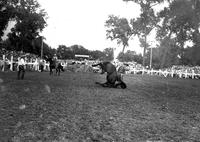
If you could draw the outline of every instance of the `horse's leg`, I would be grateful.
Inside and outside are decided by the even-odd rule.
[[[108,82],[103,83],[97,82],[94,83],[101,85],[103,87],[109,87]]]
[[[115,83],[117,79],[116,72],[114,72],[110,74],[107,74],[106,80],[107,78],[107,83],[108,87],[115,88],[116,88]]]
[[[123,82],[123,78],[122,74],[118,73],[117,74],[117,83],[115,84],[116,88],[119,86],[123,89],[127,88],[127,87],[126,83]]]

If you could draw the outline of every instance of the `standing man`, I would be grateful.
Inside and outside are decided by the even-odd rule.
[[[43,72],[44,68],[44,63],[43,59],[41,59],[39,65],[40,63],[40,71]]]
[[[22,79],[23,80],[24,79],[25,69],[25,61],[23,56],[22,55],[19,59],[18,57],[18,74],[17,75],[18,79]]]

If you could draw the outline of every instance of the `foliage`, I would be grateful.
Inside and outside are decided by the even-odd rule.
[[[114,53],[113,48],[105,48],[103,51],[103,52],[105,56],[103,59],[104,60],[108,61],[112,61],[114,58]]]
[[[2,40],[1,37],[3,36],[5,28],[7,27],[9,21],[15,17],[16,16],[15,9],[18,2],[18,0],[0,0],[0,22],[1,20],[0,25],[0,41]]]
[[[131,35],[132,35],[131,30],[131,26],[130,28],[129,23],[127,19],[126,18],[122,18],[112,15],[110,15],[107,20],[105,26],[107,27],[107,31],[106,29],[107,35],[106,33],[107,38],[113,40],[117,40],[117,44],[121,44],[123,45],[123,49],[122,52],[124,52],[126,46],[128,46],[128,41]]]
[[[96,51],[90,51],[90,56],[91,54],[92,59],[96,60],[100,59],[98,60],[103,60],[104,59],[106,55],[104,54],[106,53],[98,50],[94,50]]]
[[[35,43],[31,46],[33,47],[33,51],[32,52],[28,52],[28,53],[32,53],[38,56],[42,55],[41,54],[41,45],[42,43],[41,38],[36,38],[33,43]],[[45,59],[47,59],[49,57],[54,57],[52,56],[56,53],[56,49],[52,49],[49,45],[44,42],[43,43],[43,54]],[[9,52],[14,50],[13,49],[10,39],[5,39],[7,40],[2,41],[1,46],[2,49],[0,49],[1,50],[5,50]]]
[[[82,46],[80,45],[73,45],[70,47],[74,54],[75,56],[75,54],[88,55],[89,54],[89,50],[88,50]]]
[[[200,65],[200,57],[199,52],[200,54],[200,50],[199,46],[195,45],[195,46],[183,49],[183,54],[180,60],[181,62],[181,64],[186,65],[188,65],[193,66]]]
[[[178,51],[182,61],[180,62],[183,64],[188,64],[199,65],[198,60],[199,54],[197,46],[199,46],[200,42],[199,23],[200,25],[200,1],[196,0],[189,0],[185,1],[177,0],[171,2],[170,5],[160,12],[158,16],[158,17],[163,20],[161,22],[161,26],[158,27],[157,38],[160,41],[161,45],[167,48],[172,45],[169,45],[169,42],[165,42],[166,38],[168,40],[173,40],[174,42],[174,47],[178,46],[179,50]],[[193,49],[186,50],[183,48],[187,45],[185,44],[189,41],[193,43]],[[165,52],[161,59],[162,63],[162,67],[166,64],[168,64],[166,60],[167,56]],[[193,54],[189,54],[191,50]]]
[[[156,52],[156,64],[161,68],[175,64],[186,64],[199,65],[199,54],[200,36],[199,30],[200,24],[200,1],[196,0],[184,0],[186,1],[178,0],[122,0],[127,2],[131,1],[139,4],[141,8],[141,12],[140,17],[133,19],[132,18],[130,22],[133,35],[138,35],[141,43],[141,46],[144,47],[143,58],[143,64],[146,63],[145,59],[149,60],[149,57],[145,57],[146,50],[148,46],[147,39],[146,41],[146,36],[150,33],[153,28],[156,28],[157,36],[156,38],[159,42],[158,48]],[[162,4],[163,1],[168,3],[160,12],[156,13],[155,12],[154,6]],[[187,47],[187,42],[193,42],[189,49],[183,49]],[[177,59],[178,55],[180,57]]]
[[[74,55],[72,49],[69,47],[64,46],[66,45],[59,45],[59,47],[57,49],[57,55],[59,59],[73,59],[74,57]]]
[[[133,35],[137,35],[139,38],[141,43],[141,47],[143,47],[144,48],[143,53],[143,66],[145,66],[146,50],[148,48],[147,37],[152,30],[154,28],[155,28],[158,22],[158,19],[154,11],[153,6],[159,4],[165,0],[162,0],[129,0],[122,0],[128,2],[128,1],[132,1],[140,5],[141,11],[140,17],[131,19],[130,23],[132,27],[132,31]]]
[[[39,32],[40,32],[45,28],[46,24],[46,23],[45,19],[47,14],[46,13],[42,8],[41,10],[39,3],[35,0],[23,0],[17,1],[19,0],[16,0],[12,1],[5,1],[5,3],[3,7],[2,5],[2,9],[6,9],[7,14],[13,16],[1,17],[5,21],[4,25],[1,25],[1,31],[5,28],[9,21],[12,20],[16,22],[16,23],[12,29],[11,28],[11,33],[8,34],[13,50],[28,52],[32,53],[35,50],[33,45],[33,41],[37,38],[39,37]]]
[[[106,60],[106,54],[109,54],[110,57],[111,54],[109,49],[105,49],[105,51],[103,52],[98,50],[92,51],[89,50],[80,45],[76,45],[78,44],[74,45],[73,45],[69,47],[67,47],[64,45],[59,45],[59,46],[56,50],[57,52],[56,53],[59,59],[75,59],[75,54],[88,55],[92,58],[90,59],[97,60]],[[109,56],[108,58],[110,58]]]
[[[158,17],[161,19],[162,19],[162,25],[159,27],[157,36],[159,40],[160,39],[167,36],[167,32],[168,33],[172,32],[170,33],[174,34],[175,39],[178,44],[183,48],[184,44],[187,40],[191,40],[195,43],[198,42],[199,30],[198,31],[200,20],[200,1],[194,0],[189,0],[185,1],[179,0],[177,0],[170,3],[169,7],[166,8],[159,13]]]
[[[136,62],[140,64],[142,63],[142,55],[140,54],[136,54],[136,52],[135,51],[131,51],[129,50],[125,53],[120,52],[117,58],[119,61],[124,62],[132,62],[132,61]]]

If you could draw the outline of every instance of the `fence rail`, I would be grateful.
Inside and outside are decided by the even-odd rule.
[[[195,71],[194,70],[190,71],[186,70],[185,71],[177,70],[169,70],[171,71],[163,70],[157,70],[151,69],[153,70],[143,69],[145,68],[141,69],[138,69],[134,68],[126,72],[128,74],[136,74],[140,73],[142,74],[157,75],[167,77],[171,77],[186,78],[199,79],[200,77],[200,73],[195,73]]]

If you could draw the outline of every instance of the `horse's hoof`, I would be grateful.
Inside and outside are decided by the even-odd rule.
[[[127,87],[126,85],[122,85],[121,83],[121,88],[124,89],[128,88]]]

